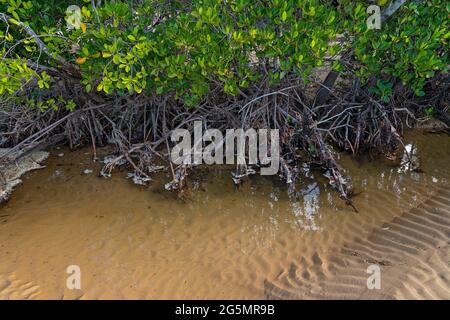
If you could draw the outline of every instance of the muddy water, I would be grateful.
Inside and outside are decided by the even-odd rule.
[[[89,150],[53,150],[46,169],[28,174],[9,202],[0,209],[0,299],[106,299],[137,298],[168,299],[293,298],[366,297],[361,292],[367,292],[365,278],[355,278],[357,273],[365,272],[369,264],[380,264],[384,273],[392,275],[382,283],[381,297],[398,298],[450,298],[449,237],[450,224],[449,195],[445,190],[450,187],[450,140],[448,136],[414,134],[406,138],[417,150],[423,172],[412,172],[385,162],[358,161],[342,155],[341,161],[353,178],[356,192],[362,191],[354,199],[358,214],[342,203],[316,171],[313,178],[303,178],[301,186],[303,194],[297,201],[289,200],[283,185],[273,178],[254,177],[238,190],[233,185],[228,171],[220,168],[200,172],[192,178],[193,190],[182,200],[162,189],[168,178],[165,173],[155,178],[149,187],[137,187],[120,172],[107,179],[97,177],[99,164],[92,163]],[[81,272],[81,290],[69,290],[66,286],[68,265],[79,265]],[[438,212],[438,218],[420,207],[427,202],[426,208]],[[94,174],[83,174],[84,169],[94,169]],[[342,270],[348,269],[354,274],[347,276]],[[355,257],[362,257],[356,267]]]

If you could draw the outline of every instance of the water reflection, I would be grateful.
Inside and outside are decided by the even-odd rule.
[[[404,150],[399,168],[398,169],[398,173],[404,173],[406,172],[418,170],[420,166],[419,158],[418,153],[418,149],[414,144],[410,143],[405,145]]]
[[[347,169],[355,188],[354,204],[360,212],[356,213],[341,200],[322,175],[323,169],[304,167],[304,175],[297,185],[298,198],[290,199],[284,184],[275,177],[270,178],[257,176],[249,180],[239,189],[235,188],[227,170],[206,170],[204,177],[194,181],[193,189],[182,199],[164,189],[164,184],[171,177],[161,172],[148,187],[138,187],[118,171],[108,179],[82,174],[87,167],[98,173],[99,166],[92,164],[88,154],[65,151],[65,157],[52,156],[47,169],[30,174],[1,213],[8,221],[0,223],[0,277],[13,269],[22,278],[37,282],[44,298],[62,297],[65,281],[59,281],[68,263],[81,264],[88,286],[87,297],[94,298],[140,297],[153,298],[264,298],[262,286],[266,278],[275,279],[281,270],[288,270],[293,263],[302,268],[301,260],[308,262],[309,257],[324,257],[324,252],[366,234],[421,201],[439,186],[448,186],[450,151],[450,139],[442,137],[438,139],[421,137],[406,149],[412,155],[420,155],[420,171],[414,170],[402,161],[403,169],[390,163],[356,161],[347,155],[340,156],[340,164]]]
[[[316,231],[320,230],[315,221],[316,217],[319,213],[320,207],[320,189],[317,183],[315,182],[310,184],[301,190],[301,192],[303,195],[302,199],[291,203],[292,212],[295,218],[296,225],[302,229]]]

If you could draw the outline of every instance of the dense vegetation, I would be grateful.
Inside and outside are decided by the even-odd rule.
[[[233,127],[267,126],[280,128],[284,133],[286,155],[294,149],[303,150],[302,159],[318,163],[331,170],[334,183],[346,199],[350,191],[338,185],[346,181],[325,142],[331,140],[339,147],[356,152],[364,145],[393,149],[398,145],[398,130],[404,122],[425,115],[436,115],[448,120],[447,104],[450,28],[450,4],[443,0],[407,1],[392,15],[383,15],[381,30],[367,28],[367,8],[371,2],[358,0],[195,0],[191,1],[137,0],[63,0],[56,7],[53,1],[23,0],[0,0],[0,37],[2,57],[0,61],[0,91],[2,107],[9,116],[3,130],[15,133],[3,136],[3,144],[26,146],[57,131],[74,146],[89,138],[94,145],[114,141],[121,152],[141,175],[148,174],[143,165],[154,148],[164,141],[169,130],[181,125],[188,125],[195,115],[207,120],[210,126],[220,127],[226,124]],[[283,166],[287,180],[295,180],[295,165],[289,160]],[[380,1],[381,10],[389,8],[387,1]],[[322,96],[307,93],[318,89]],[[133,124],[124,124],[125,114]],[[339,86],[334,84],[338,75],[341,80]],[[324,81],[319,70],[328,74]],[[24,108],[36,110],[33,116]],[[17,116],[17,112],[26,113],[26,117]]]
[[[340,70],[350,67],[341,65],[335,58],[350,47],[354,50],[356,62],[350,66],[356,75],[364,79],[374,76],[387,79],[383,83],[388,85],[398,80],[412,88],[417,95],[424,95],[423,88],[427,80],[433,77],[436,71],[448,71],[449,23],[450,4],[442,0],[423,1],[423,3],[410,2],[401,7],[401,12],[380,30],[367,30],[367,4],[362,1],[340,1],[338,5],[317,0],[295,1],[252,1],[248,0],[230,1],[214,0],[192,1],[106,1],[96,8],[95,1],[59,1],[58,6],[41,1],[1,0],[1,11],[8,15],[0,33],[2,48],[1,75],[6,81],[2,81],[0,93],[13,93],[21,88],[24,80],[38,77],[41,81],[38,87],[47,89],[52,79],[46,72],[36,72],[25,64],[30,60],[41,66],[56,66],[48,57],[42,57],[42,48],[17,25],[22,22],[30,26],[44,43],[51,55],[60,55],[66,62],[79,64],[83,83],[87,91],[98,90],[107,93],[159,93],[174,92],[189,106],[195,106],[213,86],[220,85],[224,92],[234,95],[267,77],[271,84],[278,82],[288,75],[294,74],[306,80],[313,70],[331,60],[335,69]],[[78,5],[81,9],[80,19],[75,18],[76,13],[65,10],[71,5]],[[372,90],[386,97],[390,92],[382,84]],[[249,63],[249,57],[254,57],[258,68]]]

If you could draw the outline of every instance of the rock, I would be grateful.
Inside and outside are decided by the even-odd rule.
[[[33,170],[40,169],[46,167],[39,164],[48,159],[49,153],[44,151],[34,151],[27,155],[20,158],[12,163],[8,163],[0,166],[0,203],[4,202],[8,200],[14,188],[23,181],[19,178],[25,173]],[[6,153],[9,149],[0,149],[0,155]]]
[[[425,130],[428,132],[447,132],[449,131],[449,127],[443,122],[437,119],[433,118],[429,118],[424,121],[416,123],[416,128],[420,129]]]

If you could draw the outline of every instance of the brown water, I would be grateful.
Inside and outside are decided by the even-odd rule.
[[[357,161],[343,155],[341,161],[353,178],[356,192],[363,191],[353,199],[359,213],[346,206],[326,184],[317,171],[314,179],[303,178],[301,187],[305,194],[297,201],[289,200],[285,187],[274,178],[254,177],[239,190],[234,187],[228,170],[218,167],[191,177],[195,187],[183,201],[162,187],[169,179],[165,173],[155,178],[149,187],[137,187],[124,177],[126,172],[117,172],[109,179],[96,177],[100,165],[92,162],[88,149],[72,152],[54,149],[45,169],[28,174],[9,202],[0,211],[0,299],[116,299],[127,298],[175,299],[330,298],[386,297],[391,298],[450,298],[450,194],[446,191],[450,185],[450,140],[449,136],[413,134],[406,139],[417,147],[423,173],[405,171],[386,162]],[[367,290],[365,280],[367,266],[374,263],[382,265],[382,290]],[[66,267],[77,264],[81,270],[81,290],[66,289]],[[85,175],[82,171],[93,168],[95,174]]]

